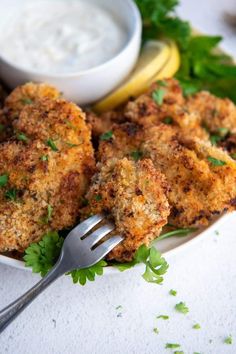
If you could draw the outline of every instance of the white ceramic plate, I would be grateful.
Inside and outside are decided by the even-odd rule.
[[[158,241],[158,240],[154,242],[156,247],[163,255],[172,254],[178,251],[203,238],[206,237],[213,232],[224,222],[226,222],[228,214],[220,217],[214,220],[209,226],[186,237],[173,237]],[[4,264],[9,266],[27,271],[31,271],[31,268],[24,267],[24,262],[6,256],[0,255],[0,264]],[[105,274],[114,274],[120,271],[114,267],[109,266],[105,268]]]

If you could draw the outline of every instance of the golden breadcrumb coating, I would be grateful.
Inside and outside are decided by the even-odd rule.
[[[182,227],[194,225],[207,225],[212,216],[222,213],[224,211],[236,209],[236,162],[227,155],[224,151],[198,139],[189,139],[185,137],[180,138],[172,127],[164,125],[161,125],[145,130],[145,142],[141,148],[145,157],[151,158],[155,166],[165,175],[170,186],[170,191],[168,194],[168,198],[171,209],[171,221],[174,225]],[[217,166],[212,163],[212,158],[221,161],[222,166]]]
[[[210,132],[216,132],[220,128],[227,128],[232,134],[236,134],[236,107],[232,101],[226,98],[222,99],[215,96],[206,91],[202,91],[193,96],[190,96],[187,103],[188,105],[188,109],[194,112],[198,112],[200,115],[202,123]]]
[[[98,160],[103,162],[109,159],[114,157],[118,158],[122,158],[126,156],[128,157],[132,157],[132,153],[138,151],[140,145],[143,140],[143,128],[138,125],[134,123],[129,122],[119,125],[115,124],[111,127],[112,135],[110,139],[106,140],[100,140],[98,150],[98,155],[97,153]]]
[[[182,90],[177,80],[171,79],[158,82],[152,86],[148,92],[142,95],[133,101],[130,101],[124,109],[124,115],[128,120],[146,127],[162,123],[174,126],[184,134],[194,137],[198,137],[203,140],[208,140],[209,135],[205,129],[201,125],[201,117],[196,110],[190,111],[187,106],[186,100],[183,96]],[[159,103],[154,98],[156,92],[160,92],[163,97]]]
[[[12,126],[13,121],[17,119],[23,109],[27,106],[37,102],[44,98],[52,99],[51,100],[59,98],[61,95],[55,87],[45,84],[46,83],[37,84],[29,82],[25,84],[14,89],[9,96],[5,99],[3,108],[0,112],[0,123],[2,126],[0,133],[0,142],[8,140],[14,134],[14,130]]]
[[[14,121],[14,128],[23,135],[24,141],[11,140],[0,145],[0,176],[8,174],[8,183],[0,188],[0,251],[18,250],[23,251],[30,243],[39,241],[45,232],[52,230],[62,230],[73,226],[78,216],[82,197],[85,193],[94,170],[94,163],[93,150],[90,140],[90,132],[85,123],[85,116],[77,106],[62,99],[53,100],[49,99],[44,99],[33,104],[25,106],[18,119]]]
[[[42,98],[55,99],[59,98],[62,94],[54,87],[44,83],[37,84],[30,82],[25,84],[14,89],[9,96],[5,100],[4,110],[10,120],[12,121],[19,116],[20,112],[22,111],[25,106],[30,105],[42,99]]]
[[[113,111],[105,112],[99,116],[95,114],[95,113],[91,111],[87,111],[86,114],[86,122],[91,126],[93,138],[97,139],[104,133],[111,130],[114,123],[120,123],[124,122],[124,116],[122,111]]]
[[[116,227],[115,233],[124,236],[124,241],[113,249],[108,256],[108,260],[127,261],[131,261],[135,252],[143,243],[147,245],[160,234],[162,227],[166,224],[170,210],[166,195],[167,187],[166,179],[160,172],[155,169],[151,160],[145,159],[136,163],[125,158],[123,159],[111,159],[102,164],[98,164],[99,171],[94,177],[86,197],[88,201],[88,205],[83,211],[85,218],[90,213],[96,214],[104,211],[111,215]]]

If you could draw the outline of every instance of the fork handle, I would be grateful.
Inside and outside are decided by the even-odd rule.
[[[61,268],[62,267],[56,265],[50,272],[28,291],[16,300],[7,306],[7,307],[0,311],[0,334],[30,303],[61,275],[65,273]]]

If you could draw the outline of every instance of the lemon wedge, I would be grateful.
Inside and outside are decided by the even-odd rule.
[[[158,72],[154,79],[149,83],[149,87],[151,83],[155,81],[173,77],[178,70],[180,66],[181,59],[180,58],[180,54],[177,46],[175,42],[174,41],[170,41],[169,43],[171,52],[169,59],[162,69]]]
[[[136,66],[134,70],[124,83],[109,95],[95,105],[93,108],[96,112],[101,112],[106,111],[112,109],[126,101],[132,96],[137,96],[144,92],[147,87],[149,82],[156,77],[158,72],[160,72],[163,67],[170,61],[171,53],[171,47],[168,41],[160,41],[154,40],[152,41],[148,41],[144,46],[142,50]]]

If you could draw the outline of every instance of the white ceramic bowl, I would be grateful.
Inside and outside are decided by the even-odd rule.
[[[22,68],[15,63],[12,63],[1,55],[0,49],[0,76],[7,85],[12,89],[17,86],[29,81],[40,82],[46,82],[55,86],[60,90],[67,99],[74,101],[80,105],[84,105],[92,103],[102,98],[120,84],[131,71],[135,64],[139,54],[141,39],[141,19],[138,9],[132,0],[85,0],[100,4],[116,15],[122,24],[127,30],[128,35],[127,40],[122,50],[112,59],[100,65],[89,70],[66,74],[43,74],[36,71],[28,70]],[[8,26],[8,21],[14,10],[15,11],[26,2],[31,0],[19,0],[12,5],[6,5],[1,9],[0,24],[0,30],[4,32],[4,26]],[[58,0],[51,0],[56,2]]]

